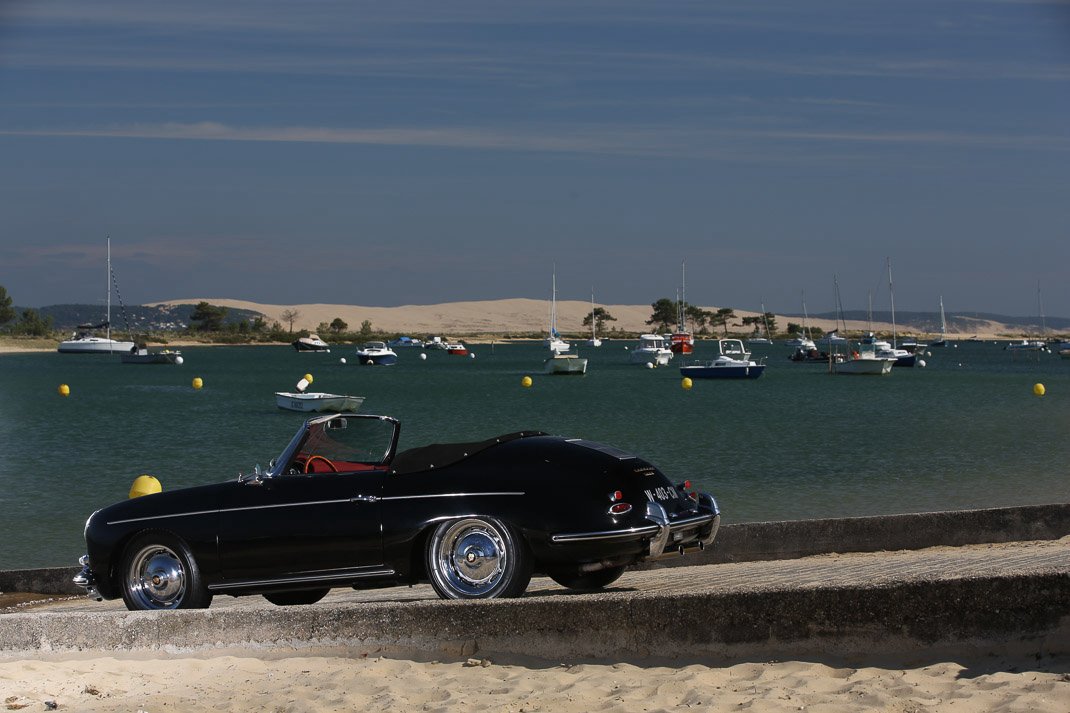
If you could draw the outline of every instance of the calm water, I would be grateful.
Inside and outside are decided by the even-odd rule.
[[[607,442],[640,453],[678,481],[689,478],[717,497],[727,522],[814,518],[1070,501],[1070,362],[1053,355],[1015,355],[994,344],[962,343],[958,349],[933,349],[926,369],[897,369],[888,377],[829,376],[821,365],[791,364],[786,346],[756,347],[755,356],[768,355],[769,369],[756,382],[697,381],[691,391],[682,390],[677,366],[648,370],[628,363],[627,342],[607,342],[599,349],[579,349],[591,361],[585,377],[543,377],[541,344],[476,345],[474,359],[402,349],[398,366],[358,367],[349,346],[324,354],[299,354],[287,346],[185,348],[183,366],[122,366],[116,357],[49,354],[0,354],[0,499],[5,525],[0,541],[0,569],[74,564],[83,551],[82,528],[91,511],[124,497],[137,474],[152,473],[168,489],[229,479],[277,455],[304,417],[275,408],[273,391],[290,390],[305,373],[313,373],[315,390],[367,396],[363,411],[397,416],[403,421],[401,448],[438,441],[483,439],[504,432],[531,429]],[[1031,391],[1035,382],[1045,383],[1047,395],[1038,399]],[[60,383],[71,385],[69,399],[55,393]],[[713,352],[712,345],[698,343],[696,357]],[[534,376],[533,388],[520,387],[525,373]],[[205,382],[200,392],[190,386],[195,375]]]

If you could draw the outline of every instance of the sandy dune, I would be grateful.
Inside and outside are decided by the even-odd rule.
[[[319,324],[341,317],[353,331],[365,320],[369,320],[374,328],[393,333],[407,333],[419,337],[430,335],[464,335],[545,332],[549,321],[549,305],[548,301],[517,298],[513,299],[446,303],[431,305],[408,305],[396,307],[371,307],[327,304],[273,305],[230,299],[191,298],[157,303],[167,305],[196,303],[203,301],[224,307],[252,310],[264,314],[268,322],[277,320],[285,326],[281,318],[283,311],[294,308],[299,314],[293,328],[315,330]],[[652,312],[650,305],[610,305],[599,305],[617,319],[609,325],[630,332],[642,332],[651,329],[646,323]],[[558,301],[558,327],[564,333],[581,333],[588,329],[581,324],[591,308],[589,301]],[[1001,331],[1001,325],[979,325],[981,338],[989,333],[993,336]],[[802,323],[802,318],[777,316],[777,326],[783,331],[790,322]],[[811,319],[810,324],[828,331],[836,326],[832,320]],[[736,319],[731,322],[737,325],[744,317],[755,316],[758,312],[735,310]],[[868,324],[859,321],[847,321],[848,330],[864,330]],[[873,323],[874,330],[891,331],[891,323]],[[909,331],[900,324],[900,334]],[[716,311],[716,306],[705,306],[707,310]]]

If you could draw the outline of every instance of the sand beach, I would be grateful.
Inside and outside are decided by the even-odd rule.
[[[721,711],[1007,711],[1066,712],[1070,698],[1070,658],[1049,658],[988,656],[979,651],[937,662],[872,659],[851,665],[830,661],[779,661],[774,658],[731,663],[692,661],[521,661],[497,661],[489,657],[433,661],[389,658],[357,651],[232,650],[203,653],[66,654],[0,659],[0,689],[6,710],[158,711],[553,711],[557,712],[714,710]]]

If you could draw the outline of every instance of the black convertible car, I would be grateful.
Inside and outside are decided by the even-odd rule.
[[[531,432],[513,433],[477,443],[437,444],[396,453],[400,423],[389,417],[335,413],[307,420],[270,468],[227,482],[143,496],[111,505],[90,515],[85,528],[87,552],[76,580],[95,599],[123,598],[129,609],[207,608],[215,594],[261,594],[277,605],[314,603],[334,587],[370,588],[429,581],[442,598],[520,597],[536,570],[573,589],[598,589],[615,581],[629,564],[711,544],[721,520],[713,497],[689,491],[689,483],[673,484],[655,467],[632,454],[598,443]]]

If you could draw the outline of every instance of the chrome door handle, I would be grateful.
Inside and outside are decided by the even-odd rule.
[[[381,499],[377,496],[371,495],[357,495],[351,499],[351,502],[377,502]]]

